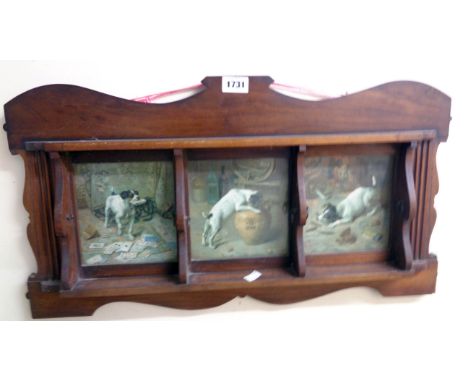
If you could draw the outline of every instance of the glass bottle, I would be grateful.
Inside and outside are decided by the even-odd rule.
[[[211,204],[215,204],[220,198],[220,194],[219,183],[218,178],[215,171],[211,169],[208,174],[207,178],[208,192],[208,202]]]

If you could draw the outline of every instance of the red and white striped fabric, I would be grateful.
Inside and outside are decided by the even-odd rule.
[[[204,85],[200,83],[196,85],[191,86],[180,89],[162,92],[132,99],[135,101],[145,103],[165,103],[177,101],[194,95],[200,92],[204,89]],[[272,83],[270,86],[271,89],[277,92],[291,97],[305,100],[316,101],[326,99],[331,97],[311,90],[278,83]]]

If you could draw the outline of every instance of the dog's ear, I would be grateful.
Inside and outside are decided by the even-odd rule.
[[[336,206],[330,203],[326,203],[325,208],[335,212],[336,210]]]
[[[329,203],[325,203],[322,208],[322,210],[323,212],[334,213],[336,212],[336,208],[333,204]]]
[[[122,199],[126,199],[129,198],[130,194],[129,191],[122,191],[120,194],[120,195]]]
[[[258,193],[258,191],[255,191],[255,193],[252,193],[249,198],[249,203],[256,204],[258,204],[261,200],[261,194]]]
[[[330,203],[325,203],[322,209],[322,214],[321,212],[322,219],[326,220],[331,223],[332,222],[336,221],[339,217],[336,208],[337,207]]]

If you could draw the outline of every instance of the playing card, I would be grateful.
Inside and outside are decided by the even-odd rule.
[[[104,254],[109,255],[115,252],[120,247],[118,242],[115,242],[105,247],[104,252]]]
[[[96,243],[92,243],[89,245],[89,249],[100,249],[104,248],[105,244],[106,243],[98,242],[94,242]]]
[[[86,261],[86,264],[90,265],[94,265],[99,264],[104,262],[104,258],[100,255],[96,255],[90,258]]]
[[[125,242],[119,242],[119,247],[115,250],[118,252],[127,252],[129,251],[133,244],[133,242],[129,241]]]

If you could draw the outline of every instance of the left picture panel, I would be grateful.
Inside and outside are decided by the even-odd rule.
[[[177,262],[177,245],[175,223],[175,200],[173,163],[168,160],[150,161],[97,162],[79,162],[73,164],[75,192],[75,204],[77,213],[82,266],[91,266],[172,262]]]

